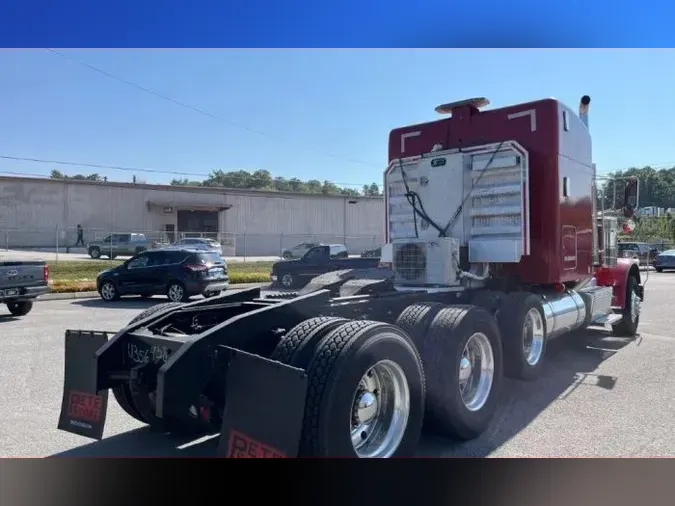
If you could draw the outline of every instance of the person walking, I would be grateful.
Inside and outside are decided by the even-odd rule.
[[[83,239],[83,229],[82,227],[79,223],[77,226],[77,240],[75,245],[76,247],[80,245],[83,247],[85,246],[85,243]]]

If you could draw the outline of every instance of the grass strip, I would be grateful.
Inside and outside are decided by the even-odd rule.
[[[81,261],[62,261],[49,264],[50,268],[51,289],[52,293],[66,293],[90,291],[96,291],[95,280],[100,272],[123,263],[117,260],[95,260],[89,261],[83,260]],[[273,262],[229,262],[227,268],[231,285],[246,283],[262,283],[270,281],[270,273]]]

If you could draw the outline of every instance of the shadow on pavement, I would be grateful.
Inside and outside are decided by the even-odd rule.
[[[502,388],[500,406],[491,426],[479,439],[463,443],[427,435],[422,438],[417,454],[421,456],[446,457],[456,456],[485,457],[504,444],[526,427],[545,409],[554,402],[563,402],[578,388],[598,388],[611,390],[620,379],[616,377],[594,374],[599,365],[632,342],[640,343],[640,339],[616,338],[606,331],[584,331],[551,342],[548,346],[544,373],[538,381],[528,382],[505,379]],[[153,431],[146,427],[110,437],[59,453],[51,456],[79,457],[90,456],[123,457],[213,457],[216,453],[218,438],[215,434],[207,440],[199,439],[193,442]]]
[[[548,344],[544,371],[539,380],[532,382],[519,381],[505,378],[502,386],[501,403],[492,424],[480,438],[469,442],[459,443],[439,437],[429,436],[423,439],[418,453],[422,456],[454,456],[485,457],[507,442],[532,422],[543,410],[556,401],[563,402],[578,388],[599,388],[612,390],[620,378],[594,374],[600,364],[632,342],[639,342],[640,338],[634,339],[613,337],[609,331],[599,330],[584,330],[552,341]]]
[[[147,426],[84,445],[49,456],[52,457],[213,457],[216,453],[218,441],[218,435],[211,435],[195,440],[181,438],[170,435],[152,431]]]
[[[111,302],[107,302],[100,299],[85,299],[73,300],[72,304],[90,308],[102,308],[125,309],[146,309],[157,304],[169,302],[166,298],[156,297],[146,299],[138,297],[132,297],[124,298],[124,297],[119,300]]]

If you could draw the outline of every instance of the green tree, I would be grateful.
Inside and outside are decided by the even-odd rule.
[[[57,170],[52,170],[50,174],[50,178],[53,179],[79,180],[100,181],[106,181],[105,177],[101,176],[97,173],[89,174],[88,175],[78,174],[71,176],[65,174]]]
[[[273,177],[269,171],[260,169],[252,173],[242,170],[228,172],[218,169],[211,172],[209,176],[203,181],[191,180],[187,178],[176,178],[171,181],[171,185],[178,186],[199,186],[246,189],[315,194],[354,196],[364,195],[371,196],[381,196],[382,194],[377,183],[363,186],[362,192],[353,188],[342,187],[330,181],[321,181],[314,179],[306,181],[296,178]]]

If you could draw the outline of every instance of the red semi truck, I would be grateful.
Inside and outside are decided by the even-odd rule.
[[[615,258],[618,221],[596,212],[596,180],[588,121],[589,96],[582,97],[578,113],[553,98],[486,110],[487,99],[471,99],[437,107],[444,118],[391,131],[389,142],[389,163],[384,177],[386,244],[382,249],[382,268],[338,271],[316,277],[304,289],[288,298],[261,297],[260,289],[246,290],[188,304],[170,303],[149,308],[118,332],[73,330],[66,333],[65,384],[59,429],[98,439],[102,438],[109,390],[128,415],[166,432],[221,432],[219,453],[228,457],[346,456],[387,458],[414,454],[422,428],[463,441],[478,437],[489,425],[499,402],[503,376],[534,382],[541,375],[548,342],[582,328],[610,326],[615,334],[635,336],[644,292],[640,272],[635,264]],[[626,212],[637,207],[637,181],[628,182],[623,201]]]

